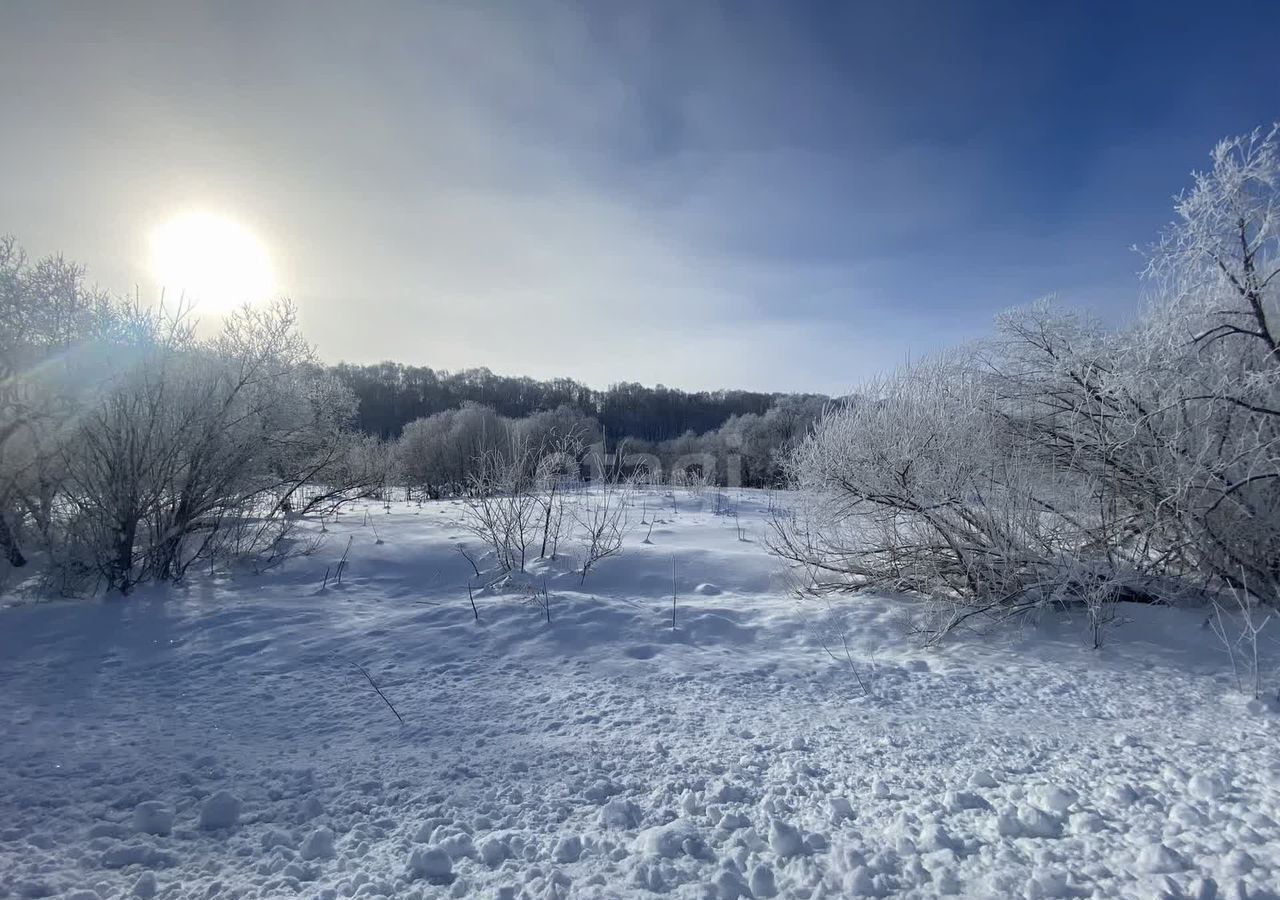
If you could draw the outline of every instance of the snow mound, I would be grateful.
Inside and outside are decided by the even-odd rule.
[[[199,820],[200,828],[207,830],[227,829],[234,827],[238,822],[243,801],[224,790],[220,790],[208,798],[201,807]]]
[[[135,831],[145,834],[160,836],[171,834],[175,818],[174,811],[166,805],[157,801],[146,801],[134,807],[133,816],[133,827]]]
[[[641,831],[633,842],[638,853],[664,858],[674,858],[682,856],[699,857],[706,853],[706,846],[700,831],[695,823],[687,819],[678,819],[665,825],[655,826]]]
[[[412,850],[408,863],[408,873],[413,878],[421,878],[436,883],[447,883],[453,880],[452,863],[451,858],[447,852],[437,847],[416,847]]]

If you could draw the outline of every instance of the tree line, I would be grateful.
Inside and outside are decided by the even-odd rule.
[[[571,446],[583,478],[611,481],[634,479],[657,483],[698,481],[709,484],[757,487],[781,486],[785,481],[785,458],[820,418],[831,402],[819,396],[779,396],[763,413],[731,414],[720,426],[698,434],[691,430],[668,440],[647,440],[623,434],[606,443],[607,431],[599,418],[567,404],[521,417],[502,416],[493,407],[468,401],[456,409],[448,409],[408,422],[393,445],[394,479],[431,499],[464,493],[484,460],[522,456],[551,448],[562,457]]]
[[[495,374],[485,367],[452,372],[391,362],[369,365],[338,364],[330,369],[352,392],[359,403],[354,425],[358,430],[387,439],[397,438],[409,422],[468,405],[486,406],[500,416],[515,419],[566,407],[597,421],[612,451],[614,442],[625,438],[648,442],[660,442],[716,430],[734,416],[763,415],[782,400],[825,401],[827,397],[729,390],[690,392],[663,386],[648,387],[635,383],[618,383],[599,391],[568,378],[544,380]]]

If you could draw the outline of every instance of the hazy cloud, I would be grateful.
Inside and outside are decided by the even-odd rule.
[[[1139,28],[1178,42],[1196,37],[1180,23],[1090,18],[1084,10],[1030,18],[1019,3],[964,15],[935,5],[499,3],[217,3],[201,4],[10,4],[0,36],[5,141],[0,141],[0,229],[15,232],[33,252],[61,251],[86,263],[104,286],[152,292],[144,251],[147,228],[193,206],[227,212],[268,241],[284,289],[301,304],[306,330],[326,358],[371,361],[386,358],[450,368],[478,365],[541,376],[567,374],[598,385],[625,379],[687,386],[841,390],[865,374],[984,328],[994,310],[1055,291],[1102,309],[1131,306],[1137,290],[1129,244],[1152,237],[1173,193],[1220,132],[1244,130],[1267,116],[1262,94],[1215,92],[1245,61],[1199,42],[1221,65],[1191,59],[1161,82],[1140,71]],[[1165,101],[1191,79],[1199,86],[1179,108]]]

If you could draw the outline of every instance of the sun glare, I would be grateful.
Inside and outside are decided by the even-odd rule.
[[[192,212],[177,217],[156,228],[150,236],[151,272],[170,298],[181,296],[206,310],[226,310],[247,302],[255,302],[269,297],[275,290],[275,278],[266,248],[252,232],[232,219],[204,212]]]

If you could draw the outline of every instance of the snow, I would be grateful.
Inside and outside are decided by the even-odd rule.
[[[641,854],[666,858],[673,858],[686,855],[696,857],[703,855],[705,848],[699,826],[688,819],[677,819],[666,824],[650,827],[639,832],[634,843],[636,851]]]
[[[1151,873],[1168,873],[1181,871],[1186,868],[1186,864],[1182,857],[1175,851],[1162,843],[1154,843],[1142,849],[1138,857],[1137,864],[1140,871]]]
[[[613,799],[606,802],[601,809],[599,817],[599,823],[602,828],[614,830],[624,830],[637,828],[642,818],[641,810],[634,802],[623,799]]]
[[[455,546],[479,549],[459,525],[461,506],[451,502],[370,506],[381,544],[358,509],[328,522],[325,547],[263,576],[207,574],[182,587],[142,590],[128,599],[18,605],[0,615],[0,897],[314,898],[367,897],[847,897],[1276,896],[1280,885],[1280,729],[1274,712],[1236,699],[1228,666],[1193,611],[1128,607],[1101,652],[1089,648],[1083,623],[1056,612],[1022,628],[962,636],[936,650],[922,650],[910,633],[912,605],[884,598],[797,602],[763,543],[768,494],[730,491],[748,541],[709,495],[662,499],[649,545],[642,530],[580,583],[572,558],[531,563],[528,582],[549,587],[551,624],[519,584],[474,592],[482,621],[474,621],[465,588],[475,577]],[[819,641],[842,627],[867,690]],[[354,539],[342,585],[320,585],[350,535]],[[355,665],[362,665],[406,722],[403,727]],[[676,628],[671,629],[673,560],[677,575]]]
[[[310,833],[302,842],[299,852],[300,858],[304,860],[326,859],[333,858],[335,854],[334,842],[335,838],[334,832],[326,827],[321,827]],[[274,849],[274,846],[288,846],[288,844],[281,842],[268,849]]]
[[[133,827],[135,831],[147,834],[162,836],[170,834],[174,823],[174,811],[164,804],[157,801],[146,801],[136,806],[133,813]]]
[[[132,895],[142,898],[149,898],[154,897],[157,891],[157,881],[154,872],[149,871],[145,871],[138,878],[134,884],[131,891]]]
[[[806,850],[803,837],[798,829],[788,823],[774,819],[770,822],[769,833],[769,845],[776,856],[783,859],[798,855]]]
[[[201,807],[200,816],[200,827],[207,830],[225,829],[234,827],[238,822],[242,805],[242,801],[225,790],[220,790],[204,801]]]
[[[452,860],[449,854],[444,849],[437,847],[418,847],[413,849],[409,859],[408,870],[411,878],[423,878],[436,882],[449,882],[453,880],[452,865]]]
[[[576,835],[569,835],[559,839],[552,852],[552,859],[558,863],[569,863],[576,862],[582,854],[583,847],[581,838]]]

